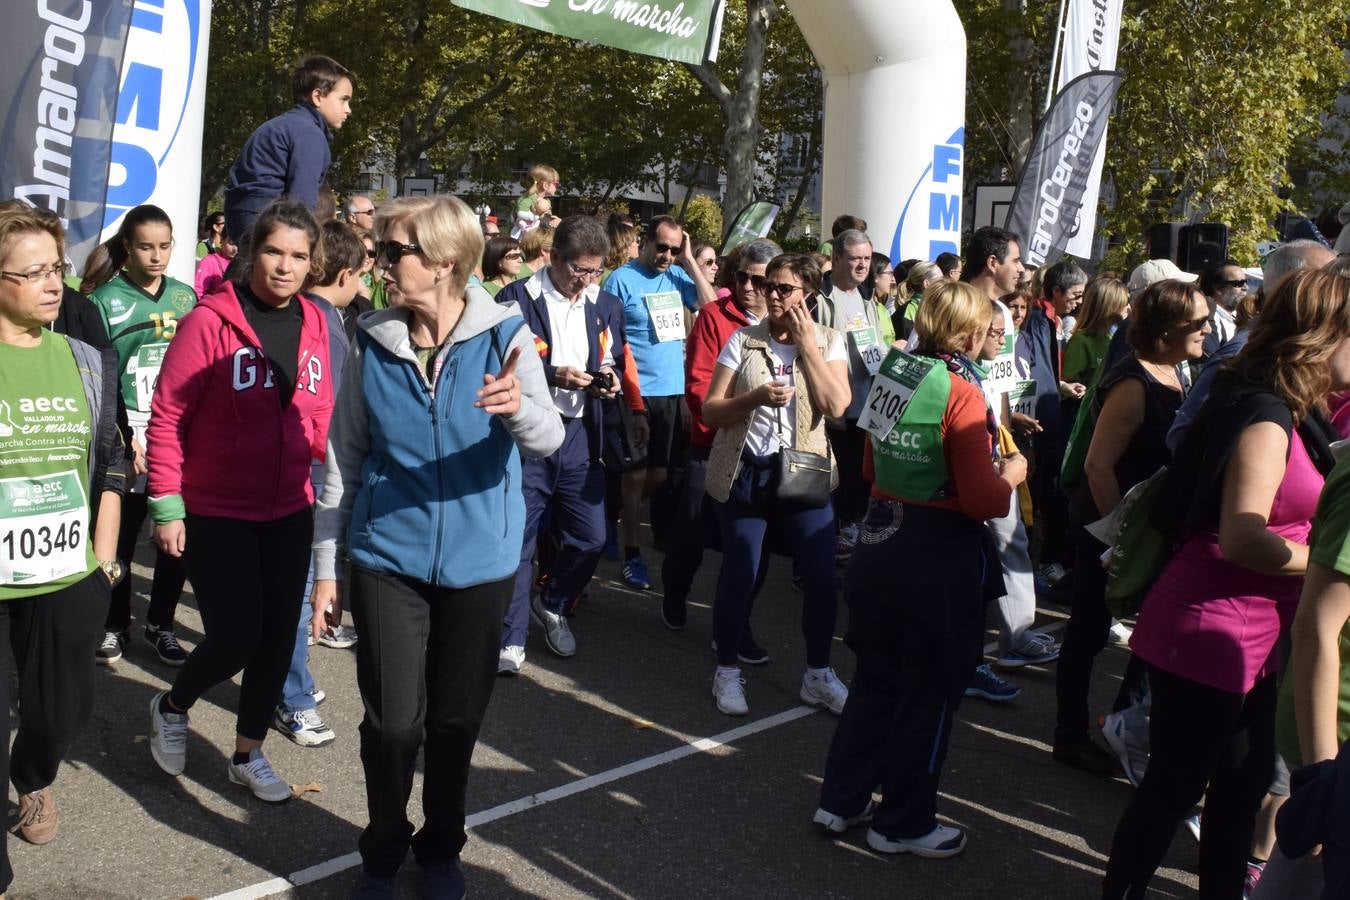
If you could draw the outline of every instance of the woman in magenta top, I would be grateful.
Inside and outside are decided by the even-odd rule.
[[[1257,812],[1275,767],[1276,641],[1292,620],[1307,563],[1310,523],[1331,457],[1327,444],[1334,435],[1325,419],[1328,394],[1350,387],[1350,279],[1306,269],[1282,281],[1265,304],[1245,350],[1216,378],[1214,391],[1180,445],[1163,492],[1178,508],[1154,513],[1184,517],[1183,541],[1144,600],[1130,646],[1148,666],[1152,696],[1149,764],[1144,779],[1117,827],[1107,868],[1103,897],[1143,897],[1150,878],[1164,857],[1178,825],[1203,795],[1207,799],[1199,868],[1201,898],[1240,898]]]

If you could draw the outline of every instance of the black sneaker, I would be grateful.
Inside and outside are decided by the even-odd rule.
[[[1117,759],[1107,750],[1094,742],[1086,733],[1070,738],[1056,738],[1053,745],[1052,756],[1057,761],[1094,775],[1111,777],[1116,774],[1118,767]]]
[[[129,637],[128,628],[116,631],[110,630],[105,631],[103,640],[95,652],[96,663],[106,665],[120,660]]]
[[[151,625],[147,625],[144,632],[145,640],[154,648],[160,660],[167,665],[178,667],[183,665],[188,655],[181,647],[171,629],[161,629]]]
[[[685,627],[687,618],[687,606],[685,600],[673,598],[666,594],[662,601],[662,619],[666,626],[673,630],[680,630]]]
[[[746,664],[757,666],[767,664],[770,660],[768,653],[755,641],[747,629],[738,649],[737,653],[739,661]]]

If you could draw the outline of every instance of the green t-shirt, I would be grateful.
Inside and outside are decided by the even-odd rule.
[[[488,293],[495,297],[504,287],[494,281],[489,280],[482,282],[482,285]]]
[[[521,267],[515,279],[516,281],[528,279],[535,273],[531,266],[526,263],[522,262]]]
[[[1064,350],[1062,361],[1062,377],[1065,382],[1072,383],[1090,384],[1101,366],[1111,341],[1111,335],[1093,335],[1077,331],[1070,338]]]
[[[140,426],[150,411],[151,397],[168,344],[176,332],[178,320],[193,308],[198,298],[192,288],[167,276],[162,278],[158,291],[152,294],[131,282],[123,272],[93,292],[91,298],[98,308],[118,358],[122,397],[133,425]]]
[[[1350,455],[1335,464],[1325,483],[1313,522],[1309,555],[1310,561],[1350,577]],[[1280,753],[1291,766],[1302,765],[1294,713],[1292,661],[1282,686],[1277,719],[1277,734]],[[1337,736],[1339,744],[1350,740],[1350,620],[1343,626],[1339,636],[1340,686],[1338,699]]]
[[[89,533],[91,524],[88,462],[93,443],[92,418],[75,358],[66,339],[43,329],[39,346],[29,348],[0,343],[0,601],[47,594],[78,583],[97,566]]]
[[[369,293],[369,297],[374,310],[385,309],[389,306],[385,286],[382,278],[376,278],[368,272],[360,276]]]

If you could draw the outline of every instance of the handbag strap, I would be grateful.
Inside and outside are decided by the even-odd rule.
[[[775,406],[774,411],[775,427],[780,445],[780,449],[786,448],[796,450],[795,441],[796,435],[794,430],[794,441],[792,446],[789,446],[783,434],[782,411],[782,407]],[[761,346],[760,349],[765,358],[769,373],[772,379],[774,376],[774,357],[770,354],[767,346]]]

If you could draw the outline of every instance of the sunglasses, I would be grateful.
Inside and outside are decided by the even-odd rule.
[[[1209,321],[1208,315],[1191,320],[1187,320],[1180,324],[1179,330],[1185,333],[1193,333],[1202,330]]]
[[[523,258],[523,254],[517,251],[513,251],[507,253],[503,255],[502,259],[515,260],[519,260]]]
[[[752,274],[744,271],[739,271],[734,274],[738,285],[744,286],[749,283],[755,291],[763,292],[765,288],[766,280],[765,276]]]
[[[377,250],[373,249],[366,249],[366,256],[371,259],[375,259],[377,256]]]
[[[1249,284],[1244,277],[1243,279],[1223,280],[1216,282],[1217,286],[1221,287],[1234,288],[1245,287]]]
[[[377,259],[382,257],[392,265],[397,264],[405,254],[413,254],[420,253],[422,249],[419,244],[397,242],[392,240],[386,240],[378,243],[376,247]]]
[[[768,296],[781,295],[784,299],[788,299],[797,291],[805,289],[801,286],[784,283],[766,283],[761,291]]]
[[[664,254],[668,253],[672,255],[679,253],[682,249],[682,245],[669,245],[658,242],[654,242],[653,246],[656,254]]]

